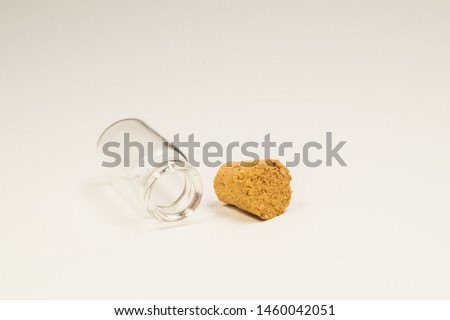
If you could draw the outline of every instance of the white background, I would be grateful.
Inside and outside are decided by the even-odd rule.
[[[14,1],[0,0],[0,298],[107,299],[277,299],[450,298],[449,214],[450,24],[450,2],[444,1]],[[299,152],[303,144],[312,140],[324,143],[326,131],[332,131],[336,140],[348,140],[341,153],[349,166],[309,168],[302,165],[291,169],[293,198],[287,213],[265,223],[217,201],[211,184],[217,168],[199,167],[205,186],[203,200],[195,215],[186,224],[161,229],[135,212],[106,184],[95,154],[96,139],[107,125],[126,116],[141,118],[170,139],[175,133],[194,134],[200,142],[260,141],[268,132],[276,142],[293,141]]]

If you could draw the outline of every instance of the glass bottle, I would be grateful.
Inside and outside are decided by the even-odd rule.
[[[168,141],[142,121],[137,119],[124,119],[114,123],[104,130],[97,143],[97,150],[102,161],[101,165],[104,169],[111,182],[127,199],[159,220],[164,221],[179,221],[191,215],[200,203],[202,195],[202,183],[199,173],[190,165],[186,156],[176,147],[167,142]]]

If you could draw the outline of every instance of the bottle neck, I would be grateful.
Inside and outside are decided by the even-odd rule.
[[[190,216],[199,204],[201,199],[202,191],[202,184],[199,174],[187,161],[175,160],[169,160],[156,167],[149,168],[143,180],[143,197],[147,211],[156,218],[163,221],[178,221]],[[167,195],[169,193],[173,194]]]

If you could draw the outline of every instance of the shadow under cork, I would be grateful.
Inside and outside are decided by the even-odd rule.
[[[231,220],[241,223],[254,223],[262,220],[262,219],[232,205],[226,204],[217,200],[216,201],[212,201],[205,205],[205,206],[214,216],[216,218]]]
[[[262,219],[258,216],[248,212],[233,205],[227,204],[222,205],[231,213],[231,216],[236,216],[240,215],[241,216],[243,215],[247,217],[248,219],[246,220],[251,220],[255,221],[264,222],[268,220]]]
[[[213,209],[217,216],[229,218],[228,219],[243,223],[254,223],[272,221],[275,219],[278,219],[295,214],[296,215],[301,213],[302,209],[308,206],[308,204],[302,202],[292,200],[285,212],[278,216],[271,219],[262,219],[256,215],[252,214],[233,205],[228,204],[220,202],[212,202],[207,205],[208,209]]]
[[[233,205],[217,202],[209,203],[207,207],[214,210],[216,213],[222,217],[242,223],[254,223],[271,221],[275,219],[278,219],[286,215],[298,214],[301,209],[308,205],[306,204],[295,201],[291,201],[290,205],[284,213],[278,216],[271,219],[264,220],[259,217]]]

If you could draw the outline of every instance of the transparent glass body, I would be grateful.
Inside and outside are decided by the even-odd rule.
[[[102,166],[111,183],[130,201],[139,208],[147,212],[160,221],[179,221],[191,215],[200,203],[202,195],[202,183],[198,172],[191,166],[183,153],[142,121],[137,119],[125,119],[114,123],[101,134],[97,144],[97,151],[102,161]]]

